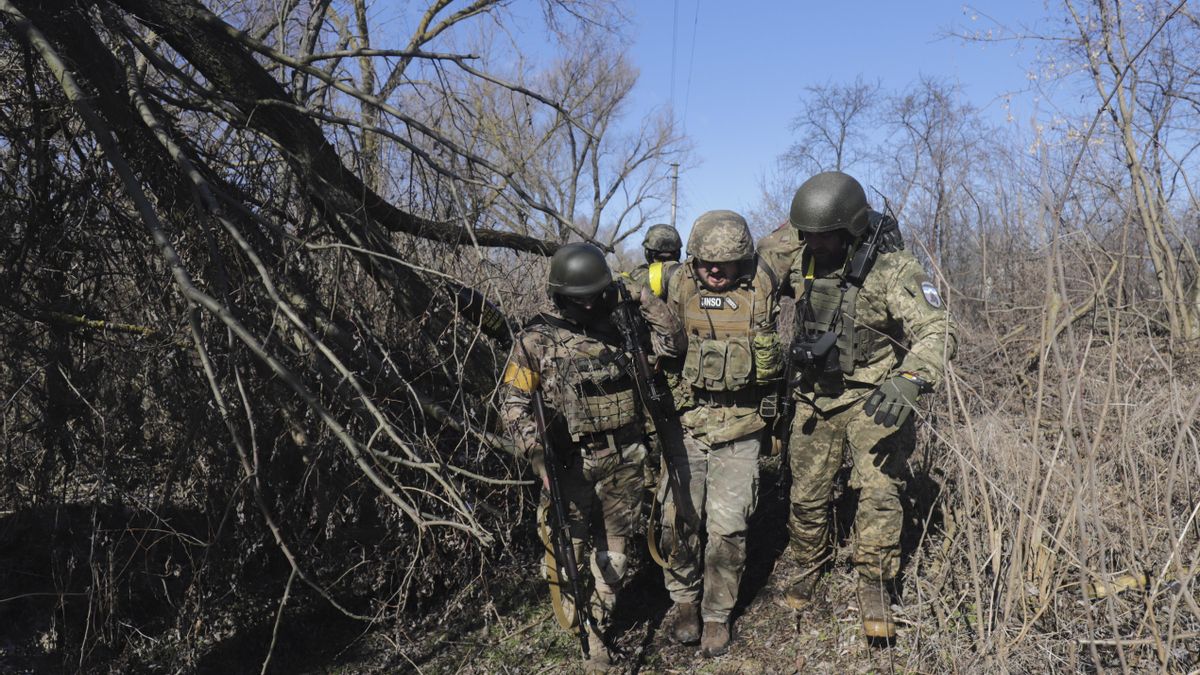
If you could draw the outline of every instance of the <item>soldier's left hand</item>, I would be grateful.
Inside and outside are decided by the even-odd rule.
[[[876,423],[886,427],[903,425],[910,415],[922,389],[922,383],[911,375],[901,374],[893,377],[886,381],[869,397],[864,405],[864,412],[869,416],[873,415]]]

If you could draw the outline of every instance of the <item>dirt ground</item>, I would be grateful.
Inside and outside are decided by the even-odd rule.
[[[901,634],[893,646],[869,645],[861,637],[855,599],[855,575],[847,563],[849,550],[843,547],[834,568],[824,578],[818,602],[799,614],[782,603],[782,593],[795,569],[786,551],[787,493],[774,485],[776,473],[768,463],[763,472],[763,494],[752,518],[747,565],[733,621],[734,639],[729,654],[713,659],[703,657],[696,646],[681,646],[669,641],[663,628],[672,604],[662,584],[661,570],[643,553],[618,605],[609,637],[621,652],[617,673],[817,673],[921,671],[913,661],[912,641],[920,639],[919,632],[905,623],[905,608],[896,605]],[[490,626],[444,642],[407,664],[418,673],[537,673],[582,672],[578,642],[556,625],[535,570],[525,572],[523,582],[538,589],[529,604],[510,614],[498,614]],[[847,497],[837,501],[843,512],[854,507]],[[839,530],[848,530],[849,514],[839,517]]]

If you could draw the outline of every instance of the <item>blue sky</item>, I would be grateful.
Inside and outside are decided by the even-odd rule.
[[[985,31],[999,24],[1015,30],[1034,25],[1049,12],[1041,2],[981,2],[970,5],[951,1],[822,3],[793,1],[735,3],[710,0],[647,0],[632,4],[633,61],[642,71],[630,114],[670,104],[673,90],[675,110],[694,146],[700,165],[681,174],[678,225],[685,231],[701,212],[719,207],[746,211],[759,197],[758,179],[792,141],[790,122],[798,110],[804,87],[828,82],[850,83],[860,74],[868,81],[879,80],[885,90],[897,90],[916,82],[923,74],[959,82],[968,98],[996,123],[1027,125],[1034,110],[1033,97],[1024,93],[1034,54],[1017,42],[969,43],[947,33]],[[672,88],[672,24],[677,12],[678,25]]]

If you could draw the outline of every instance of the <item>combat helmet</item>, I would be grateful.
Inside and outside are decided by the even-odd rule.
[[[735,212],[727,210],[714,210],[702,214],[693,225],[688,242],[688,256],[708,262],[728,262],[745,260],[753,256],[754,251],[752,238],[746,220]]]
[[[678,261],[680,252],[682,248],[682,240],[677,230],[669,224],[656,224],[647,229],[643,243],[643,249],[647,262],[662,260]]]
[[[789,223],[801,232],[818,233],[845,230],[854,237],[859,237],[866,232],[869,222],[868,214],[869,210],[865,191],[857,180],[843,172],[831,171],[817,174],[806,181],[795,192],[790,208]]]
[[[547,291],[551,298],[558,296],[580,297],[592,295],[602,291],[612,284],[613,278],[603,252],[599,248],[589,243],[577,242],[564,245],[557,250],[551,258],[547,283]]]

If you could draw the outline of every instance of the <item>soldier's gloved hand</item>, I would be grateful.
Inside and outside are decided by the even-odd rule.
[[[455,296],[456,307],[469,321],[478,323],[483,333],[497,340],[509,340],[511,336],[504,316],[496,306],[490,302],[477,290],[469,287],[459,287]]]
[[[886,427],[901,426],[908,418],[924,386],[924,382],[914,375],[907,373],[902,373],[887,380],[869,397],[864,405],[864,412],[869,416],[873,415],[876,423]]]
[[[903,235],[899,228],[897,220],[891,216],[871,209],[868,213],[870,226],[875,227],[877,223],[880,230],[879,249],[880,253],[891,253],[905,248]]]

